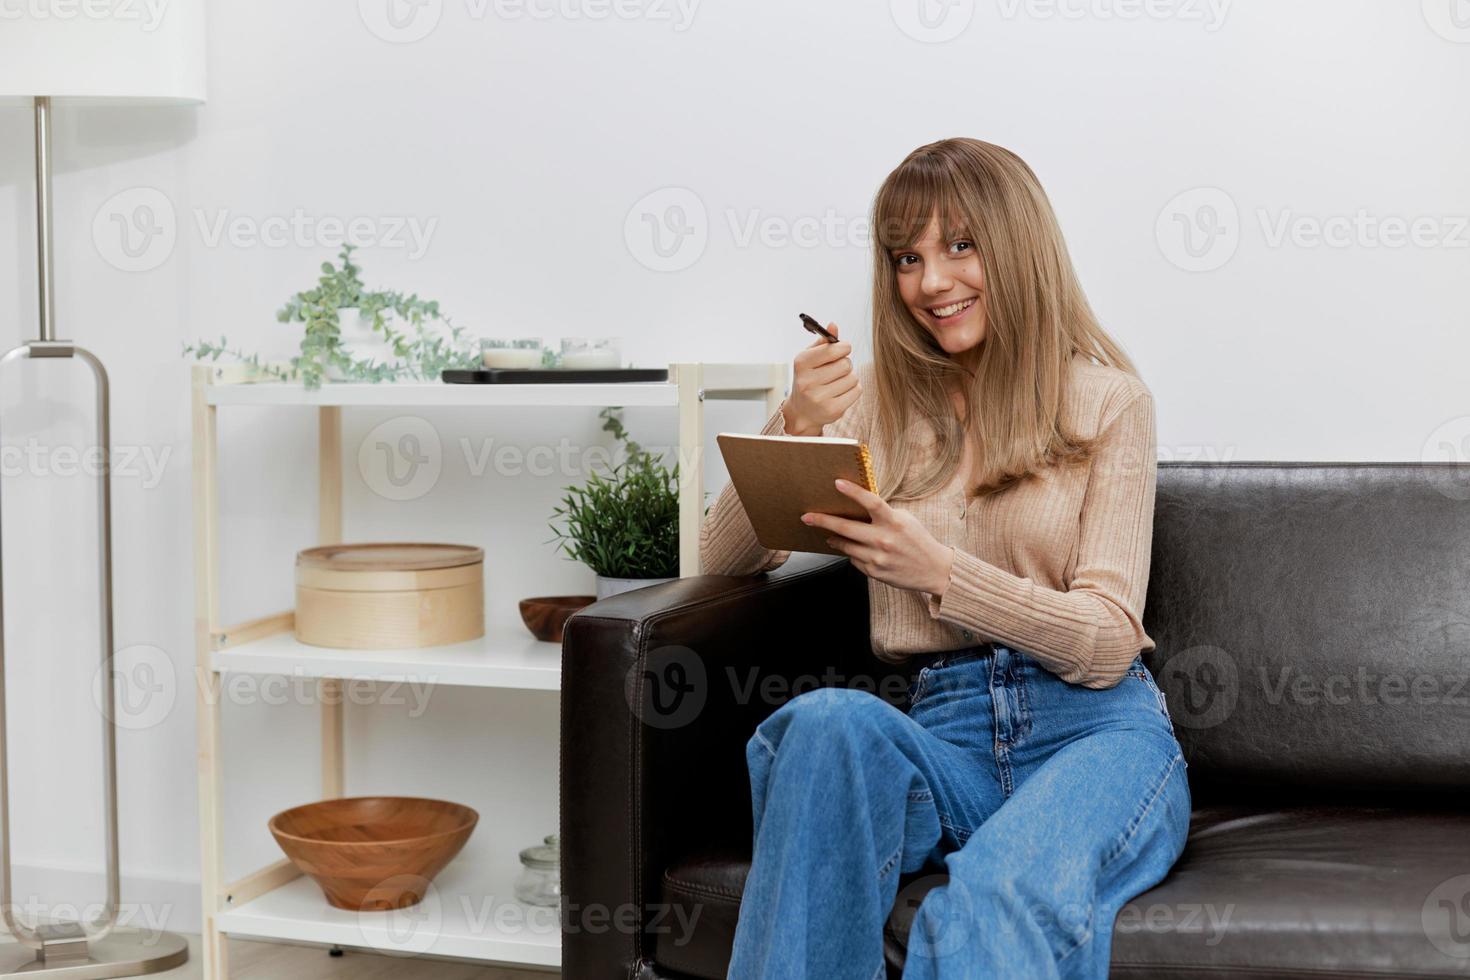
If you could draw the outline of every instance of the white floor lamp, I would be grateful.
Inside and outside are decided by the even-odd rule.
[[[52,102],[201,103],[205,95],[203,0],[167,0],[160,4],[92,2],[17,4],[0,28],[0,103],[34,108],[39,302],[39,336],[0,357],[0,367],[29,358],[68,358],[83,361],[95,377],[97,400],[97,443],[106,462],[110,455],[108,378],[100,360],[74,342],[56,339],[52,256],[50,139]],[[91,980],[142,975],[170,969],[188,961],[185,940],[172,933],[146,933],[117,926],[120,886],[114,720],[110,709],[105,714],[103,729],[107,899],[96,919],[20,922],[14,914],[11,869],[3,630],[0,626],[0,913],[17,943],[0,948],[0,978]],[[99,595],[105,706],[113,705],[110,468],[104,462],[99,489]],[[3,573],[0,569],[0,625],[3,619]]]

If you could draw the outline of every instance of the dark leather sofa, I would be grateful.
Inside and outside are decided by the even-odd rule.
[[[1160,463],[1146,626],[1159,648],[1145,659],[1160,683],[1187,759],[1195,808],[1186,851],[1163,881],[1119,911],[1114,927],[1112,976],[1146,978],[1470,977],[1470,464]],[[750,577],[693,577],[602,600],[572,617],[565,630],[561,706],[561,837],[563,853],[563,975],[569,978],[724,978],[751,848],[750,793],[743,749],[757,723],[787,699],[815,685],[862,686],[901,706],[909,675],[870,655],[865,578],[844,559],[798,553],[775,572]],[[903,876],[885,937],[891,977],[900,975],[908,926],[923,892],[943,878],[943,866]]]

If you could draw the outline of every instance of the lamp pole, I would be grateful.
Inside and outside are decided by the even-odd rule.
[[[55,341],[53,265],[51,183],[50,98],[45,96],[34,97],[37,230],[40,341]]]

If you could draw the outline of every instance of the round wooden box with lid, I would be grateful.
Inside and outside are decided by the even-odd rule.
[[[456,545],[415,543],[378,543],[323,546],[304,550],[297,555],[295,633],[300,642],[318,646],[353,649],[394,649],[423,647],[467,641],[484,636],[483,548]]]

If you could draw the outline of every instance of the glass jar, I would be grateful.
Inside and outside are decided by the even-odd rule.
[[[621,367],[620,338],[615,337],[585,338],[562,338],[559,367],[567,369],[616,369]]]
[[[517,899],[527,904],[542,906],[559,906],[561,897],[558,835],[552,834],[544,837],[544,844],[520,850],[520,859],[523,867],[514,884],[514,889]]]
[[[481,358],[483,366],[487,368],[508,368],[517,369],[541,367],[543,358],[543,342],[541,338],[519,338],[515,339],[483,338],[481,342]]]

